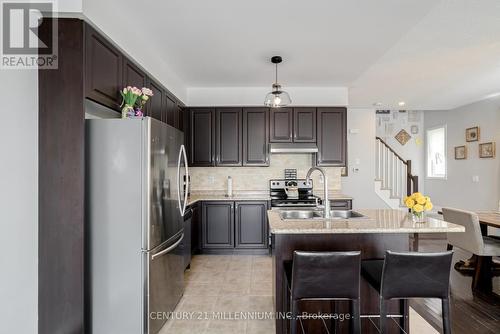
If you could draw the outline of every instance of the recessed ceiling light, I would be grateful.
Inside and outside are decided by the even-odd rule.
[[[398,101],[398,105],[402,107],[403,105],[404,107],[406,103],[404,101],[400,101],[399,103]]]
[[[378,106],[376,107],[381,106],[382,106],[382,103],[380,102],[376,102],[372,104],[374,105],[372,106]]]

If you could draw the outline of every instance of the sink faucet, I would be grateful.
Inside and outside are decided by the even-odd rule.
[[[311,167],[308,171],[306,177],[306,183],[310,183],[311,179],[310,177],[313,171],[317,170],[318,171],[322,174],[324,183],[324,195],[323,199],[324,205],[324,218],[330,218],[330,203],[328,195],[328,182],[326,174],[324,170],[318,167]]]

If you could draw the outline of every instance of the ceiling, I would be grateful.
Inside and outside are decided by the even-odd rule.
[[[280,65],[279,80],[284,86],[311,87],[349,87],[349,105],[353,107],[372,107],[374,102],[382,102],[382,107],[396,108],[399,101],[406,101],[406,108],[423,109],[448,109],[480,99],[500,91],[500,0],[473,0],[311,0],[307,1],[267,0],[238,1],[232,0],[195,1],[191,0],[146,1],[138,9],[134,0],[121,0],[118,7],[115,0],[83,0],[84,13],[98,24],[108,25],[112,29],[128,31],[134,30],[134,38],[141,38],[141,52],[151,54],[185,87],[270,87],[274,77],[273,65],[269,62],[270,55],[283,55],[284,63]],[[110,19],[109,10],[114,13]]]

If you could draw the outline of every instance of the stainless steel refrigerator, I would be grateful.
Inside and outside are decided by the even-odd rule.
[[[188,170],[182,132],[150,117],[133,119],[92,119],[86,121],[86,196],[88,292],[90,299],[89,318],[93,334],[157,333],[166,322],[170,312],[174,310],[183,293],[184,262],[183,257],[183,218],[186,207],[187,194],[183,185],[184,179],[188,180]]]

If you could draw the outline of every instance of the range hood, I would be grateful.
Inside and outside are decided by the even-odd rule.
[[[318,148],[316,144],[317,143],[272,143],[270,146],[270,152],[273,153],[316,153],[318,152]]]

